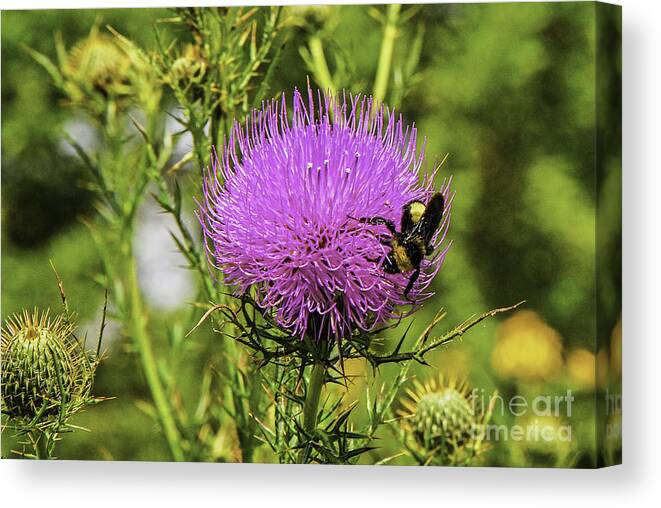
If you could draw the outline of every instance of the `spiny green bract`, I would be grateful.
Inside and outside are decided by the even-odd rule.
[[[74,336],[74,326],[66,315],[61,315],[51,320],[48,310],[40,313],[37,309],[31,314],[26,311],[8,318],[2,330],[1,341],[2,411],[17,425],[46,426],[57,423],[62,423],[85,404],[93,400],[90,395],[96,360],[88,354]]]
[[[94,26],[87,38],[81,40],[70,50],[68,58],[63,67],[64,72],[69,78],[74,78],[77,83],[91,84],[95,90],[105,96],[112,95],[119,96],[131,94],[130,79],[130,72],[131,62],[117,40],[111,36],[100,33],[97,26]]]
[[[413,422],[414,430],[414,435],[419,444],[428,450],[442,449],[442,453],[446,455],[453,453],[454,449],[461,446],[470,439],[475,426],[475,420],[472,407],[463,395],[453,388],[446,388],[441,391],[423,395],[418,402]]]
[[[406,390],[408,397],[402,400],[402,409],[398,412],[403,419],[403,435],[404,443],[412,456],[422,465],[471,465],[478,455],[485,451],[485,429],[490,417],[493,401],[493,396],[485,409],[474,397],[468,385],[453,378],[446,380],[441,377],[422,383],[415,381],[412,388]]]

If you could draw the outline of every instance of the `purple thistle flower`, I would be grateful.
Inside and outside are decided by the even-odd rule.
[[[243,125],[235,123],[220,159],[214,152],[209,172],[205,176],[202,201],[198,214],[207,240],[207,251],[211,262],[224,272],[226,283],[237,286],[239,294],[253,287],[258,305],[271,311],[279,324],[295,335],[340,340],[357,327],[367,331],[388,320],[406,314],[397,307],[411,303],[402,295],[410,274],[385,274],[382,264],[390,249],[376,236],[388,233],[385,228],[359,222],[357,218],[380,216],[399,224],[403,207],[413,200],[427,201],[433,193],[434,172],[419,183],[419,171],[424,161],[424,150],[416,151],[417,132],[391,110],[375,107],[372,98],[357,96],[336,98],[318,93],[316,102],[310,89],[307,100],[295,89],[292,116],[288,119],[285,100],[268,102]],[[425,291],[441,266],[449,246],[439,249],[445,239],[450,219],[450,180],[441,187],[447,203],[442,222],[434,239],[435,255],[423,262],[421,275],[409,295],[418,305],[433,294]]]

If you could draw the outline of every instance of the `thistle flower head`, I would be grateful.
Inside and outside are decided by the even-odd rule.
[[[37,418],[43,425],[50,421],[62,421],[88,401],[96,362],[90,358],[73,336],[74,326],[67,317],[61,315],[52,319],[47,311],[42,313],[37,310],[30,314],[26,311],[8,318],[2,330],[1,342],[2,412],[11,418],[28,423]]]
[[[398,413],[405,418],[405,431],[412,436],[426,463],[438,463],[448,465],[453,465],[470,462],[475,455],[481,451],[484,434],[484,426],[489,416],[489,407],[485,412],[473,397],[467,384],[454,379],[446,380],[440,378],[438,382],[434,379],[424,384],[416,382],[412,390],[407,390],[408,398],[403,401],[403,409]]]
[[[214,157],[204,183],[204,193],[199,211],[211,261],[224,272],[226,282],[235,285],[239,294],[254,288],[257,304],[271,311],[280,326],[301,337],[341,339],[357,328],[367,330],[402,313],[397,307],[411,302],[402,295],[410,274],[385,274],[382,264],[390,249],[378,236],[389,233],[384,227],[364,223],[357,219],[379,216],[399,224],[404,205],[414,200],[427,201],[432,194],[433,175],[419,183],[419,171],[424,161],[424,153],[417,150],[417,131],[393,111],[375,106],[371,98],[359,96],[332,97],[308,90],[307,98],[295,90],[291,118],[287,114],[285,99],[267,102],[260,110],[255,110],[244,126],[236,123],[220,157]],[[431,295],[427,288],[440,267],[448,248],[438,249],[445,238],[451,210],[447,207],[434,241],[435,254],[421,264],[422,272],[409,297],[419,303]],[[451,200],[449,180],[440,188],[448,204]]]

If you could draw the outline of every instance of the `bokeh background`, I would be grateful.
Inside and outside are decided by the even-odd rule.
[[[404,6],[406,20],[399,28],[386,102],[397,107],[425,135],[428,165],[432,167],[448,155],[440,176],[454,175],[455,196],[450,234],[453,244],[434,286],[437,295],[416,315],[412,331],[421,330],[439,307],[447,308],[447,327],[489,309],[526,301],[515,313],[487,321],[458,342],[431,356],[432,369],[417,368],[415,374],[422,379],[441,373],[464,377],[486,396],[497,389],[505,403],[513,397],[562,396],[570,389],[576,398],[571,417],[517,417],[497,405],[492,422],[509,426],[516,424],[572,425],[572,442],[497,440],[483,458],[483,464],[506,466],[586,466],[605,461],[597,448],[595,401],[610,383],[618,383],[621,348],[619,222],[619,107],[606,108],[599,127],[611,149],[598,150],[596,139],[599,102],[617,104],[619,93],[619,19],[599,19],[592,3],[556,4],[489,4]],[[104,294],[95,280],[100,261],[83,220],[95,215],[93,194],[85,188],[85,170],[62,134],[66,131],[82,145],[93,148],[98,135],[83,115],[65,107],[43,68],[24,50],[27,46],[55,59],[54,35],[59,31],[68,48],[87,35],[93,25],[110,25],[148,51],[155,47],[153,24],[172,13],[159,9],[2,12],[2,319],[23,308],[59,306],[59,295],[49,261],[56,265],[84,329],[96,335]],[[308,52],[313,39],[323,41],[335,88],[371,94],[382,35],[383,6],[285,7],[292,26],[271,88],[274,94],[305,86],[311,71]],[[64,459],[167,460],[167,450],[152,419],[142,411],[140,401],[150,397],[134,354],[111,326],[107,333],[109,356],[100,368],[94,392],[115,398],[80,415],[75,422],[93,430],[66,436],[57,454]],[[137,245],[141,287],[153,312],[150,326],[165,345],[165,331],[194,297],[194,283],[169,237],[167,221],[148,199],[140,212]],[[195,336],[187,348],[181,375],[185,389],[195,393],[201,380],[195,374],[221,338],[210,334]],[[372,463],[398,452],[398,441],[385,431],[380,447],[362,461]],[[610,225],[597,266],[598,203]],[[366,367],[358,362],[348,366],[357,377],[349,396],[361,399],[360,379]],[[3,456],[7,456],[12,440],[3,435]],[[199,194],[192,176],[187,192]],[[597,285],[597,270],[608,283]],[[190,148],[180,140],[180,154]],[[597,166],[601,169],[599,183],[594,179]],[[611,48],[599,55],[602,42]]]

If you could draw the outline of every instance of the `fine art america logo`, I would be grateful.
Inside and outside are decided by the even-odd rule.
[[[475,407],[486,407],[491,405],[493,415],[503,416],[510,414],[523,422],[512,425],[488,423],[483,430],[485,441],[553,441],[568,442],[572,440],[572,427],[568,424],[560,424],[561,418],[572,418],[572,405],[575,399],[572,391],[568,389],[565,395],[538,395],[531,399],[520,395],[515,395],[509,398],[505,398],[500,395],[489,396],[484,389],[475,388],[472,393]]]

